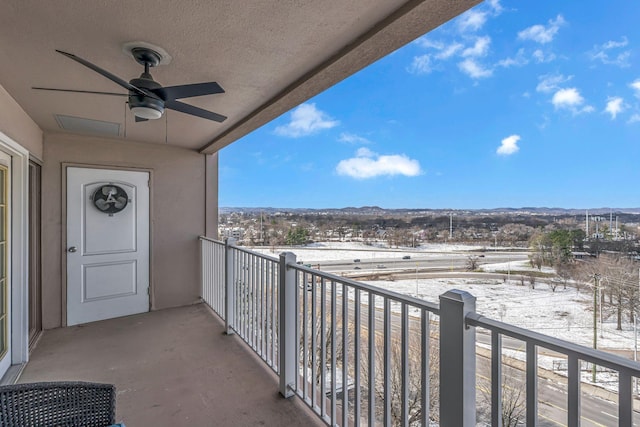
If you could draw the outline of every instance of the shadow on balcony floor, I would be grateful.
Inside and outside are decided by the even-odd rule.
[[[277,378],[244,344],[238,337],[224,335],[222,322],[202,304],[192,306],[170,309],[83,325],[46,331],[32,354],[19,382],[71,380],[113,383],[117,388],[117,420],[131,427],[142,426],[310,426],[325,425],[296,398],[284,399],[277,393]]]

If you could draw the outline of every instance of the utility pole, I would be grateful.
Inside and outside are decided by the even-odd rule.
[[[613,223],[612,209],[610,209],[610,215],[609,232],[611,239],[613,234],[612,221]]]
[[[586,210],[586,220],[585,224],[586,238],[588,241],[589,237],[589,217],[588,210]]]

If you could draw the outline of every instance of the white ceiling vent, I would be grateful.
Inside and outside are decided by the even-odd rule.
[[[54,115],[54,116],[60,128],[73,132],[116,137],[120,136],[120,124],[118,123],[102,121],[71,116],[61,115]]]

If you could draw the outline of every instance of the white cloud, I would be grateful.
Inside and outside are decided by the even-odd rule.
[[[291,112],[291,118],[289,123],[283,126],[276,127],[275,132],[277,135],[296,138],[313,134],[319,131],[332,128],[339,125],[339,121],[333,119],[324,112],[317,109],[314,103],[306,103],[299,106]]]
[[[634,123],[640,122],[640,114],[638,114],[636,113],[631,116],[627,123],[631,124]]]
[[[635,92],[635,96],[640,98],[640,77],[630,84],[629,85]]]
[[[524,49],[520,48],[515,57],[511,58],[506,58],[502,60],[498,61],[497,65],[506,68],[513,67],[511,66],[520,67],[526,65],[528,62],[524,55]]]
[[[433,40],[426,36],[423,36],[419,38],[414,42],[417,44],[421,47],[426,49],[433,48],[439,50],[443,49],[444,47],[444,43],[440,41],[437,41]]]
[[[540,24],[534,25],[523,30],[518,33],[518,38],[524,40],[530,40],[542,44],[550,43],[558,32],[561,26],[566,22],[562,16],[563,15],[558,15],[555,20],[552,19],[548,21],[548,25],[546,26]]]
[[[449,44],[439,41],[432,40],[426,37],[421,37],[415,42],[421,47],[427,49],[433,49],[439,52],[433,55],[437,59],[447,59],[453,56],[461,50],[464,47],[461,43],[453,42]]]
[[[585,101],[576,88],[569,88],[565,89],[558,89],[553,96],[551,101],[556,109],[565,109],[570,111],[574,114],[585,113],[589,113],[594,111],[593,107],[589,105],[582,106],[585,102]]]
[[[613,51],[618,51],[622,48],[628,46],[628,40],[624,35],[620,41],[608,41],[600,45],[595,45],[593,49],[589,53],[591,60],[598,60],[604,64],[615,65],[623,68],[629,66],[629,58],[631,55],[631,51],[627,50],[620,52],[610,52]]]
[[[519,135],[514,134],[502,139],[501,144],[496,151],[497,155],[508,156],[514,154],[519,151],[519,146],[517,145],[521,138]]]
[[[343,142],[351,144],[369,144],[372,142],[366,138],[362,137],[358,135],[346,132],[343,133],[341,133],[338,139],[341,142]]]
[[[548,93],[553,91],[559,89],[560,85],[570,80],[574,77],[572,76],[565,77],[563,74],[547,74],[537,77],[540,81],[536,88],[536,91],[541,92]]]
[[[503,8],[501,4],[500,5],[500,0],[487,0],[486,2],[493,10],[495,16],[499,15],[503,10]]]
[[[488,53],[490,42],[491,44],[491,38],[488,36],[484,36],[482,37],[478,37],[475,42],[474,45],[463,50],[462,55],[464,57],[479,57],[484,56]]]
[[[427,74],[432,71],[431,58],[431,54],[426,54],[414,57],[412,63],[407,69],[410,73],[415,74]]]
[[[625,107],[623,99],[620,97],[612,97],[608,99],[604,112],[611,114],[611,119],[615,121],[617,114],[623,111]]]
[[[462,32],[469,31],[477,31],[483,27],[487,20],[487,16],[486,12],[481,11],[474,9],[468,11],[461,15],[457,22],[459,30]]]
[[[336,171],[339,175],[343,175],[358,179],[366,179],[384,175],[391,176],[397,175],[412,176],[416,176],[422,173],[418,160],[411,159],[404,154],[380,155],[364,147],[358,149],[354,157],[340,161],[336,167]]]
[[[491,69],[484,68],[483,66],[472,59],[469,58],[457,64],[460,70],[474,79],[486,78],[491,76],[493,72]]]
[[[546,53],[540,49],[536,49],[532,54],[533,59],[538,63],[544,63],[551,62],[556,59],[556,55],[552,52]]]
[[[459,43],[455,42],[445,46],[444,45],[439,54],[434,55],[439,59],[447,59],[455,55],[459,50],[463,48],[463,45]]]

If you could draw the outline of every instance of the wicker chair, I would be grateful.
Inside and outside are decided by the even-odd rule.
[[[49,427],[68,426],[105,427],[115,423],[115,387],[110,384],[103,384],[83,382],[40,382],[42,383],[19,384],[4,386],[0,386],[0,427],[15,427],[20,426]]]

